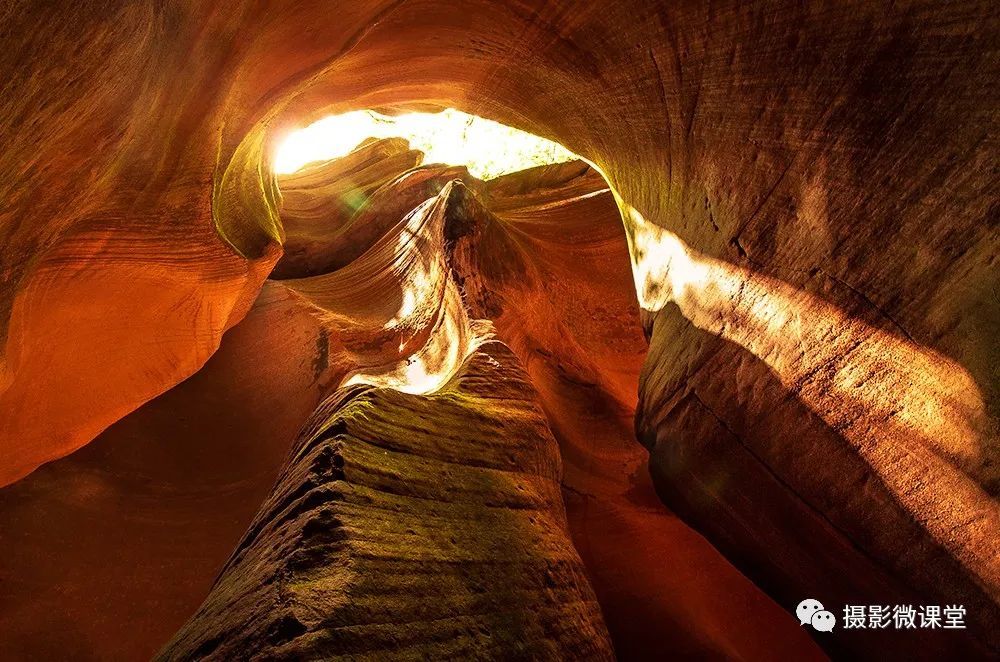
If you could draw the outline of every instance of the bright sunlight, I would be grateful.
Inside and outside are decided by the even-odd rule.
[[[486,180],[535,166],[570,161],[578,157],[557,143],[499,123],[453,109],[448,109],[438,113],[410,113],[392,117],[368,110],[351,112],[327,117],[293,133],[283,142],[275,156],[274,169],[277,174],[290,174],[310,162],[337,158],[347,154],[366,138],[402,137],[408,140],[411,147],[425,152],[425,163],[465,165],[473,176]]]

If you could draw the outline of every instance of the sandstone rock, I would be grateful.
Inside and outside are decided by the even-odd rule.
[[[324,658],[405,659],[424,657],[571,659],[613,659],[611,647],[583,565],[569,540],[559,488],[559,450],[515,357],[499,342],[480,346],[450,383],[434,395],[413,395],[366,386],[349,387],[334,394],[308,422],[275,486],[202,607],[161,652],[158,659],[272,657],[278,659]]]
[[[352,222],[354,216],[376,191],[422,161],[422,152],[410,149],[406,140],[395,138],[365,142],[345,157],[325,162],[309,164],[294,173],[277,177],[281,192],[280,216],[285,235],[283,243],[284,253],[271,274],[272,278],[306,277],[332,271],[359,255],[373,243],[373,238],[366,241],[357,235],[359,231],[370,235],[373,231],[370,225]],[[354,248],[350,257],[337,259],[337,253]],[[429,196],[425,195],[404,210],[409,210]]]
[[[679,657],[709,657],[816,659],[823,657],[802,628],[728,563],[702,538],[661,505],[646,470],[648,455],[634,443],[633,421],[639,376],[646,349],[627,260],[627,247],[617,208],[605,182],[578,164],[568,163],[511,174],[488,182],[489,210],[470,194],[456,208],[463,220],[464,236],[454,249],[468,290],[487,293],[498,336],[514,350],[526,367],[559,444],[564,467],[563,486],[572,538],[586,565],[620,659],[652,659],[665,649]],[[498,271],[493,264],[522,266],[518,272]]]
[[[828,600],[958,602],[968,605],[970,628],[961,638],[824,638],[834,653],[898,655],[995,654],[1000,577],[997,555],[997,236],[994,174],[998,21],[992,5],[981,1],[822,5],[785,2],[696,4],[654,2],[508,3],[472,0],[459,11],[438,0],[403,2],[181,5],[146,3],[22,3],[5,10],[0,66],[6,90],[0,108],[3,176],[0,186],[0,483],[8,483],[90,441],[109,425],[196,372],[248,309],[280,252],[279,193],[268,162],[282,132],[328,113],[367,107],[454,105],[557,140],[601,170],[623,210],[649,345],[635,426],[651,453],[652,476],[663,499],[788,609],[806,595]],[[423,346],[426,334],[414,334],[409,350]]]

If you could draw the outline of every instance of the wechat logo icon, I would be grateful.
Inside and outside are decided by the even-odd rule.
[[[796,613],[801,625],[811,625],[815,630],[825,632],[831,632],[836,624],[836,618],[832,612],[825,610],[822,604],[817,600],[809,598],[804,600],[799,603],[796,609]]]

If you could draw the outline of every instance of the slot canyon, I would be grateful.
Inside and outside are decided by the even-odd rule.
[[[987,660],[1000,658],[1000,217],[997,123],[1000,118],[1000,7],[983,0],[790,2],[627,0],[177,0],[12,0],[0,6],[0,401],[0,660],[536,660]],[[393,132],[346,134],[344,153],[279,168],[281,149],[316,122],[362,110],[393,123],[460,112],[511,131],[479,149],[499,161],[519,133],[560,154],[487,173]],[[807,600],[837,622],[832,629],[801,615]]]

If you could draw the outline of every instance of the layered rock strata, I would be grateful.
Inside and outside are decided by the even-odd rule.
[[[568,534],[560,491],[558,449],[518,360],[499,342],[486,342],[473,353],[450,382],[432,395],[415,395],[369,386],[346,387],[333,395],[312,415],[276,483],[203,605],[157,657],[166,660],[266,657],[270,659],[385,659],[448,658],[614,659],[599,607]]]
[[[269,160],[284,131],[331,112],[363,108],[456,106],[557,140],[599,167],[621,205],[650,347],[639,390],[637,424],[660,496],[789,610],[805,594],[836,602],[963,603],[968,609],[970,629],[930,643],[919,637],[833,636],[821,640],[833,650],[864,655],[877,648],[903,655],[944,653],[958,640],[966,653],[996,652],[999,569],[997,554],[997,280],[995,86],[1000,23],[988,2],[817,3],[513,2],[470,0],[460,13],[438,0],[338,3],[312,0],[295,3],[18,3],[2,11],[0,138],[5,175],[0,182],[0,482],[8,484],[94,440],[103,430],[200,370],[248,310],[281,251],[280,194]],[[60,497],[58,481],[42,489],[48,499]],[[22,534],[4,529],[4,546]]]

